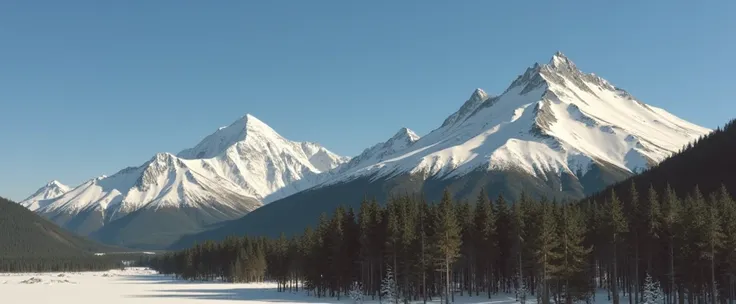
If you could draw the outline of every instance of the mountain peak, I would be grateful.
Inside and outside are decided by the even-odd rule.
[[[224,129],[227,129],[232,127],[239,128],[243,128],[244,125],[246,131],[253,131],[257,132],[262,131],[276,132],[272,128],[262,121],[253,115],[248,113],[242,117],[237,121],[233,123],[229,126]]]
[[[246,139],[246,137],[252,136],[261,137],[273,140],[281,137],[278,133],[265,123],[254,116],[248,113],[226,127],[222,127],[210,135],[205,138],[193,148],[184,150],[177,154],[177,156],[186,159],[212,158],[222,153],[231,146]]]
[[[49,181],[46,185],[46,187],[63,187],[67,187],[59,181],[57,180],[51,180],[53,181]]]
[[[419,136],[413,131],[412,130],[405,127],[403,127],[399,129],[399,131],[390,139],[393,140],[403,139],[407,139],[411,142],[413,142],[419,139]]]
[[[576,69],[575,65],[569,58],[559,51],[557,51],[552,57],[549,62],[548,65],[554,68],[565,68]]]
[[[477,87],[473,92],[468,100],[462,105],[460,109],[451,115],[443,121],[442,127],[450,125],[463,120],[474,111],[485,101],[489,99],[489,95],[483,90]]]
[[[253,123],[264,124],[263,122],[253,115],[249,113],[246,113],[241,119],[245,121],[247,124],[248,122]]]
[[[488,97],[487,93],[483,90],[479,88],[476,88],[469,99],[469,100],[480,101],[487,99]]]
[[[553,55],[552,60],[556,59],[569,59],[560,51],[556,51]]]
[[[512,88],[521,87],[520,94],[523,95],[539,87],[548,81],[555,81],[559,82],[564,77],[574,78],[587,77],[576,67],[575,63],[558,50],[551,58],[547,64],[543,64],[535,63],[532,67],[528,67],[524,73],[518,76],[504,92],[504,94],[510,91]]]
[[[71,190],[71,188],[63,184],[57,180],[50,181],[44,186],[40,188],[35,192],[27,198],[19,203],[25,207],[33,211],[43,206],[43,204],[39,204],[40,201],[51,199],[58,197]]]

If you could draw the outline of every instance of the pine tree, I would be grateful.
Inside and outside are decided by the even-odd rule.
[[[647,200],[644,201],[644,206],[642,207],[644,214],[644,219],[647,253],[647,272],[651,274],[653,270],[652,260],[653,260],[659,241],[659,235],[661,223],[660,222],[662,217],[660,203],[657,192],[651,184],[648,191]]]
[[[541,227],[539,236],[537,249],[535,252],[536,263],[540,278],[541,289],[538,293],[543,304],[549,304],[550,300],[549,282],[555,270],[555,263],[560,259],[559,248],[560,245],[558,236],[557,223],[555,217],[553,206],[547,201],[543,200],[541,204]]]
[[[524,241],[523,232],[525,229],[524,213],[522,207],[522,202],[526,201],[527,199],[526,195],[522,191],[520,202],[512,204],[513,216],[513,228],[511,237],[514,241],[514,247],[517,271],[515,276],[516,282],[517,299],[525,303],[526,291],[523,287],[524,283],[523,269],[524,271],[523,261]]]
[[[427,283],[426,279],[427,269],[427,264],[428,256],[430,255],[426,249],[427,237],[430,221],[426,220],[429,215],[429,209],[426,202],[423,197],[420,202],[419,211],[419,218],[418,233],[420,236],[420,257],[421,263],[420,267],[421,269],[422,283],[421,281],[423,303],[427,303]]]
[[[736,298],[736,290],[734,290],[734,277],[736,274],[736,205],[725,186],[722,184],[716,196],[717,202],[716,208],[721,214],[721,221],[723,236],[722,254],[720,259],[723,264],[724,273],[726,274],[728,287],[725,293],[729,300]]]
[[[629,228],[631,239],[629,243],[633,243],[634,255],[633,259],[634,275],[633,281],[634,281],[633,300],[634,304],[639,302],[639,295],[640,289],[639,282],[640,278],[639,273],[639,256],[641,236],[640,231],[646,227],[644,227],[646,220],[643,216],[645,212],[642,212],[639,200],[639,195],[633,180],[630,183],[628,211],[629,211],[627,217],[629,218],[631,230]]]
[[[499,195],[494,204],[495,207],[494,212],[496,216],[496,234],[494,247],[498,250],[496,257],[496,271],[504,292],[510,292],[511,279],[512,279],[514,275],[511,266],[515,264],[512,256],[511,248],[513,247],[514,241],[510,237],[510,231],[512,231],[512,216],[507,203],[503,196]]]
[[[317,292],[322,296],[327,296],[327,291],[331,284],[331,278],[330,274],[332,269],[330,262],[332,243],[330,224],[329,218],[326,213],[322,213],[321,215],[316,233],[317,239],[314,250],[315,254],[315,266],[317,270],[326,272],[329,275],[320,274],[317,285]]]
[[[434,242],[437,249],[438,261],[445,273],[445,303],[450,303],[450,272],[451,266],[458,257],[461,244],[460,233],[460,228],[456,218],[454,207],[448,190],[446,189],[443,194],[442,200],[438,206],[435,214],[436,220],[436,224],[435,238]]]
[[[375,243],[376,239],[376,234],[378,233],[376,224],[379,211],[376,204],[364,200],[361,205],[359,213],[360,247],[360,254],[363,274],[361,279],[366,283],[363,287],[374,297],[375,286],[374,283],[375,268],[378,262],[378,256],[377,249],[381,247]]]
[[[517,274],[516,278],[517,284],[515,295],[517,300],[522,304],[526,303],[527,292],[528,292],[525,280],[522,278],[520,274]]]
[[[457,222],[460,226],[461,243],[459,256],[460,256],[458,268],[456,271],[460,280],[460,291],[462,296],[464,290],[468,290],[469,293],[472,293],[472,284],[470,284],[470,276],[474,267],[475,259],[475,253],[473,216],[470,205],[465,201],[455,204]]]
[[[662,201],[662,228],[666,235],[667,239],[669,269],[667,273],[668,282],[666,300],[668,304],[673,297],[676,285],[675,284],[675,270],[674,265],[675,257],[674,252],[675,242],[681,219],[681,207],[679,199],[672,188],[668,185],[667,185],[664,192],[664,197]]]
[[[718,209],[718,201],[714,193],[706,206],[707,218],[704,228],[705,238],[707,244],[704,256],[710,263],[710,279],[712,303],[717,303],[717,298],[716,265],[717,252],[723,247],[725,237],[722,229],[721,220],[721,215]]]
[[[356,281],[352,283],[349,291],[349,295],[351,299],[352,299],[354,304],[362,304],[364,296],[363,292],[363,288],[361,284]]]
[[[479,266],[482,270],[483,277],[488,298],[491,298],[492,286],[492,274],[493,262],[496,258],[495,238],[496,226],[492,205],[484,189],[481,189],[476,204],[474,214],[475,218],[474,220],[476,235],[475,243],[479,253],[482,257],[478,259]]]
[[[381,303],[387,303],[398,304],[399,300],[398,289],[391,266],[387,266],[386,273],[381,285],[381,291],[382,299]]]
[[[614,304],[619,304],[618,271],[618,259],[619,243],[622,241],[620,236],[628,230],[626,219],[623,213],[621,204],[614,191],[611,191],[610,202],[608,203],[606,217],[605,221],[608,225],[607,229],[612,247],[612,262],[611,269],[612,273],[611,284],[611,290]]]
[[[387,214],[386,247],[391,256],[392,264],[392,268],[394,271],[398,270],[397,262],[399,254],[401,238],[401,230],[399,220],[400,207],[397,198],[394,197],[390,199],[386,209]]]
[[[337,298],[339,301],[343,285],[349,278],[345,277],[345,270],[350,270],[352,267],[348,260],[345,235],[345,228],[344,228],[346,213],[344,207],[338,207],[335,211],[333,216],[329,222],[329,230],[326,234],[329,241],[329,246],[326,250],[330,251],[328,255],[331,277],[330,287],[333,292],[337,294]]]
[[[356,218],[356,214],[351,206],[343,219],[343,238],[344,238],[342,250],[343,254],[346,256],[343,260],[344,265],[341,273],[343,282],[351,282],[360,279],[361,275],[360,269],[356,266],[360,266],[360,228]]]
[[[587,285],[588,281],[585,277],[585,265],[587,256],[592,249],[584,247],[585,226],[580,209],[576,206],[570,205],[560,207],[561,211],[557,223],[560,243],[559,252],[559,258],[551,274],[559,281],[562,288],[560,292],[564,298],[565,303],[570,304],[577,300],[575,299],[587,298],[589,289]]]
[[[643,297],[643,304],[656,304],[660,303],[662,298],[661,291],[660,287],[658,282],[653,279],[651,275],[648,272],[645,279]]]

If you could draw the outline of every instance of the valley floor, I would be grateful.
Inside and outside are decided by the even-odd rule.
[[[0,293],[3,303],[39,304],[43,303],[58,304],[98,304],[139,303],[143,304],[190,303],[202,303],[207,304],[232,302],[249,303],[277,303],[282,304],[297,303],[324,304],[352,303],[351,299],[343,298],[339,301],[333,298],[321,299],[309,296],[304,293],[277,292],[275,284],[267,283],[257,283],[239,284],[191,282],[171,279],[171,277],[160,275],[148,269],[134,268],[123,270],[113,270],[105,272],[65,273],[22,273],[14,274],[0,273]],[[465,304],[494,304],[517,303],[511,295],[498,295],[489,300],[485,297],[461,297],[456,295],[454,303]],[[598,303],[606,303],[604,295],[599,295]],[[379,302],[368,300],[366,304],[374,304]],[[437,300],[432,303],[441,303]]]

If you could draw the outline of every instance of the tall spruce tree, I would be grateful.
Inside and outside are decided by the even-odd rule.
[[[535,253],[535,258],[537,266],[537,271],[540,278],[540,289],[537,293],[541,303],[546,304],[550,303],[550,288],[549,283],[557,269],[556,264],[560,259],[560,239],[558,234],[557,223],[555,216],[554,206],[548,200],[542,200],[540,205],[541,209],[540,216],[540,228],[537,247]]]
[[[645,226],[646,219],[639,200],[639,195],[635,183],[631,180],[630,185],[626,216],[629,221],[629,244],[631,244],[633,248],[633,266],[634,270],[633,283],[633,297],[630,296],[630,302],[638,303],[640,298],[640,280],[641,280],[639,272],[640,260],[640,253],[641,231],[647,228]]]
[[[729,300],[729,303],[733,303],[734,298],[736,298],[736,292],[734,276],[736,275],[736,205],[733,199],[724,185],[721,185],[716,196],[717,201],[716,208],[721,214],[721,221],[723,236],[723,243],[720,258],[725,277],[724,282],[726,286],[724,293]]]
[[[578,300],[587,298],[590,292],[587,279],[585,277],[587,256],[592,249],[583,246],[586,227],[579,207],[572,205],[560,206],[560,214],[557,222],[560,245],[559,248],[559,260],[555,261],[556,266],[552,268],[551,275],[558,279],[558,288],[562,288],[556,292],[561,295],[565,303],[570,304]]]
[[[679,199],[672,188],[668,185],[666,185],[662,202],[662,221],[661,219],[662,229],[667,239],[667,247],[668,267],[666,278],[667,278],[666,291],[666,303],[672,303],[676,286],[675,281],[675,266],[674,268],[675,258],[674,251],[676,238],[681,220],[681,204]]]
[[[512,223],[512,215],[507,202],[502,195],[499,195],[494,204],[495,207],[494,212],[496,216],[496,232],[495,246],[498,250],[498,254],[496,256],[496,275],[499,279],[503,292],[511,292],[511,285],[513,274],[512,267],[514,264],[511,250],[513,246],[513,240],[510,236],[509,232],[513,230]]]
[[[435,238],[434,242],[437,250],[438,260],[445,274],[445,303],[450,303],[450,270],[453,263],[458,258],[461,244],[460,233],[460,227],[457,221],[455,211],[449,190],[445,189],[443,196],[436,210],[436,225]]]
[[[475,258],[475,250],[473,216],[469,203],[465,201],[461,201],[455,204],[457,220],[460,226],[461,243],[459,264],[456,273],[461,285],[461,294],[462,296],[465,289],[471,294],[473,286],[470,284],[472,272],[474,268]]]
[[[401,288],[404,302],[409,303],[412,291],[410,282],[411,276],[414,272],[417,265],[416,250],[416,241],[417,237],[416,230],[419,212],[418,207],[410,195],[405,195],[400,198],[399,210],[400,236],[400,255],[403,272]]]
[[[704,237],[706,241],[706,251],[704,255],[707,260],[709,260],[710,280],[709,284],[711,288],[711,303],[718,303],[717,297],[718,293],[717,289],[716,272],[716,260],[718,252],[723,248],[725,236],[722,229],[722,218],[718,208],[718,201],[715,193],[711,195],[706,207],[707,219],[704,226]]]
[[[620,299],[619,296],[619,277],[618,273],[619,267],[618,259],[619,243],[621,242],[622,235],[628,231],[628,227],[626,219],[622,209],[621,203],[618,198],[615,192],[611,190],[610,201],[606,207],[607,213],[606,212],[607,233],[610,241],[612,258],[611,263],[611,282],[610,280],[613,304],[619,304]]]
[[[525,221],[524,210],[522,207],[523,202],[528,199],[524,194],[523,191],[519,202],[512,205],[513,215],[513,220],[512,229],[510,232],[510,236],[513,241],[513,247],[516,273],[515,274],[515,278],[517,300],[524,303],[526,299],[526,291],[524,287],[524,276],[523,272],[524,268],[523,261],[524,241],[523,233],[525,229]]]
[[[647,198],[643,203],[642,210],[644,214],[644,229],[646,238],[647,262],[647,273],[653,276],[653,259],[658,250],[659,236],[661,226],[660,222],[662,217],[660,203],[658,193],[651,184],[647,194]]]
[[[399,220],[400,214],[400,200],[396,197],[392,197],[389,202],[386,208],[387,215],[386,216],[387,220],[386,241],[386,248],[391,260],[391,266],[393,271],[394,279],[400,278],[403,274],[399,272],[398,261],[401,243],[401,229]]]
[[[476,235],[475,243],[477,247],[479,257],[478,260],[482,280],[487,293],[488,298],[491,298],[493,278],[493,262],[496,258],[496,249],[495,245],[496,225],[492,204],[489,199],[484,189],[481,189],[476,202],[474,214],[475,218],[474,220]]]

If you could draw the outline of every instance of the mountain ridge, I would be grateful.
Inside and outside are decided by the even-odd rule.
[[[175,246],[187,246],[192,240],[217,239],[230,234],[277,235],[282,232],[298,233],[318,219],[321,212],[331,213],[338,205],[355,208],[365,198],[375,198],[382,204],[389,196],[420,192],[428,200],[438,200],[446,187],[460,200],[473,200],[482,188],[491,196],[503,195],[512,201],[523,191],[532,196],[551,196],[557,199],[579,199],[644,170],[675,153],[684,146],[712,131],[683,120],[661,109],[645,104],[601,77],[580,71],[573,61],[558,52],[545,64],[536,63],[514,79],[501,95],[491,96],[479,89],[436,129],[405,146],[387,153],[377,159],[358,156],[338,168],[323,182],[309,189],[270,203],[239,219],[225,223],[216,229],[181,239]],[[384,146],[384,142],[373,146],[365,151]]]
[[[381,176],[397,171],[412,173],[424,172],[429,176],[448,174],[462,174],[483,165],[503,170],[514,164],[532,175],[539,170],[555,169],[575,173],[569,166],[582,164],[584,172],[591,162],[609,163],[633,173],[661,160],[685,144],[711,131],[680,119],[659,108],[647,105],[598,76],[581,72],[571,60],[558,51],[547,64],[535,64],[515,79],[502,95],[491,97],[477,89],[458,111],[449,116],[440,127],[419,139],[414,146],[413,158],[403,162],[386,161],[365,169],[367,175],[375,173]],[[488,155],[462,155],[451,149],[473,149],[448,142],[448,138],[467,143],[474,139],[482,143],[469,143],[476,146],[487,146],[486,141],[497,138],[508,141],[498,143],[483,153]],[[580,143],[584,135],[584,141],[601,146],[616,142],[615,151],[605,151]],[[537,153],[531,160],[519,156],[530,151]],[[519,125],[510,131],[508,125]],[[347,177],[333,182],[340,182],[352,177]],[[380,171],[377,167],[389,167]],[[637,120],[629,119],[632,114]],[[565,128],[575,128],[572,132]]]

